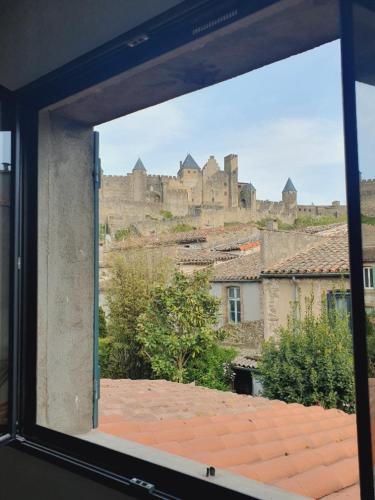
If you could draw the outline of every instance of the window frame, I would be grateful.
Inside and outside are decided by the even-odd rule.
[[[22,242],[20,214],[15,214],[15,232],[13,240],[13,316],[12,359],[14,363],[11,388],[12,413],[11,420],[11,446],[41,457],[128,493],[143,495],[145,491],[130,482],[129,478],[142,474],[142,479],[154,483],[163,491],[173,495],[191,492],[198,495],[219,498],[255,498],[156,464],[127,455],[36,425],[36,366],[37,318],[36,314],[37,252],[37,162],[38,110],[109,78],[137,64],[137,56],[141,61],[149,49],[149,60],[156,57],[159,53],[188,43],[191,39],[191,31],[188,36],[183,17],[195,9],[197,18],[210,9],[218,7],[218,2],[211,0],[198,0],[182,4],[144,25],[166,25],[155,45],[140,46],[135,57],[127,57],[126,39],[139,33],[140,27],[131,31],[119,39],[80,58],[14,93],[18,104],[15,144],[17,165],[20,171],[15,187],[16,197],[22,196],[15,208],[22,206]],[[352,300],[357,407],[357,419],[361,492],[368,499],[373,492],[367,366],[366,338],[358,333],[364,330],[364,310],[358,162],[355,100],[352,2],[340,2],[343,106],[347,187]],[[220,7],[236,6],[244,16],[277,1],[240,2],[235,0],[223,0]],[[21,273],[16,262],[18,256],[22,257]],[[168,36],[172,25],[173,37]],[[166,45],[159,49],[160,41]],[[21,291],[18,286],[21,281]]]
[[[242,319],[242,300],[241,287],[238,285],[231,285],[227,287],[227,305],[228,319],[228,323],[236,325],[241,323]],[[232,321],[231,303],[235,304],[234,305],[234,312],[236,319]],[[238,291],[238,296],[232,298],[229,293],[233,290]],[[239,316],[239,321],[238,319]]]
[[[364,266],[363,269],[364,289],[366,290],[373,289],[374,287],[374,276],[373,269],[372,267]],[[368,282],[368,285],[365,283]]]

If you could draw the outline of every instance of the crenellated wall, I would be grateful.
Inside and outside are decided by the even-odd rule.
[[[185,166],[181,161],[177,176],[159,175],[148,175],[144,165],[141,170],[137,169],[123,176],[103,175],[100,197],[100,223],[106,223],[111,231],[144,221],[163,220],[163,212],[168,211],[175,217],[183,218],[194,217],[194,227],[215,227],[230,222],[249,222],[268,217],[275,217],[286,223],[293,223],[297,217],[305,215],[316,217],[324,215],[339,217],[346,214],[346,207],[335,200],[331,205],[298,205],[297,200],[297,192],[294,188],[282,191],[282,201],[257,200],[255,187],[251,184],[238,181],[238,156],[233,153],[224,157],[224,169],[221,169],[215,157],[211,155],[202,169],[195,163]],[[362,181],[361,188],[363,203],[363,213],[375,216],[375,180]]]

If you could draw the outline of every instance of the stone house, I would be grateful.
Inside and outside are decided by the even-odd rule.
[[[233,365],[236,373],[235,383],[241,392],[257,393],[259,389],[255,381],[248,377],[248,372],[254,371],[260,351],[262,341],[277,335],[279,327],[286,326],[293,302],[300,301],[302,314],[305,308],[305,299],[313,294],[314,300],[313,310],[318,314],[322,305],[321,298],[326,298],[328,307],[344,308],[350,312],[349,266],[347,237],[344,227],[340,235],[328,236],[310,235],[310,241],[303,233],[290,233],[287,237],[296,248],[294,253],[288,250],[289,256],[278,259],[273,245],[279,237],[280,254],[285,252],[283,241],[285,232],[266,232],[262,235],[260,247],[249,254],[215,265],[211,293],[222,300],[220,325],[229,328],[230,334],[225,343],[236,348],[239,353]],[[248,387],[241,379],[247,376]],[[373,290],[366,290],[366,298],[369,293],[373,294]],[[270,262],[270,252],[274,261]],[[266,245],[270,246],[267,251]]]

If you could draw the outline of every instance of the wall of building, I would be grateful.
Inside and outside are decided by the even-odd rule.
[[[299,232],[283,231],[273,231],[263,230],[261,233],[261,260],[263,269],[267,270],[270,267],[275,263],[296,254],[299,251],[314,243],[321,240],[321,237],[313,234]]]
[[[48,111],[42,111],[40,115],[39,138],[38,181],[38,324],[37,423],[67,433],[87,432],[92,426],[93,386],[93,297],[94,292],[93,271],[94,262],[93,221],[93,134],[92,129],[64,119]]]
[[[219,327],[225,326],[226,330],[229,332],[229,336],[225,339],[225,344],[237,348],[243,356],[246,351],[254,353],[259,350],[263,337],[264,326],[263,322],[262,299],[262,292],[261,283],[257,282],[243,282],[213,282],[211,288],[211,293],[216,297],[221,300]],[[241,324],[228,324],[228,309],[227,288],[230,286],[236,286],[240,287],[241,306]]]
[[[276,336],[278,329],[282,326],[286,326],[288,317],[292,310],[292,305],[296,300],[300,301],[302,315],[305,311],[305,299],[310,297],[312,293],[314,297],[313,314],[319,314],[321,307],[321,299],[329,291],[345,289],[349,289],[350,285],[349,280],[345,278],[317,278],[298,278],[294,280],[291,278],[263,278],[263,287],[264,335],[266,340],[273,336]]]

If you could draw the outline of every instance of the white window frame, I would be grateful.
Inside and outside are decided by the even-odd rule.
[[[374,279],[373,268],[367,266],[363,268],[363,274],[364,288],[367,289],[373,289],[374,287]]]
[[[228,322],[233,324],[237,324],[241,323],[241,317],[242,313],[241,308],[241,291],[240,286],[229,286],[227,289],[227,295],[228,317]],[[232,319],[232,313],[231,306],[233,303],[233,307],[234,319]],[[233,295],[230,294],[233,292]]]

